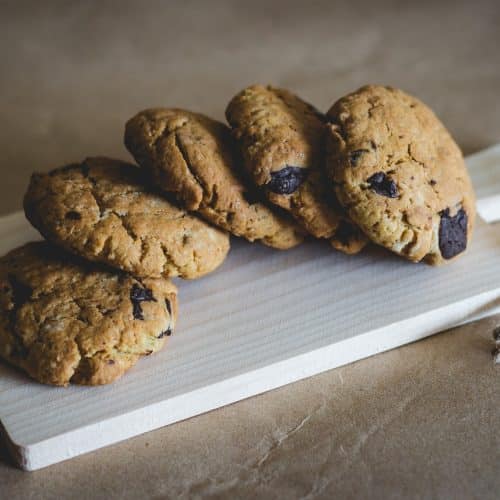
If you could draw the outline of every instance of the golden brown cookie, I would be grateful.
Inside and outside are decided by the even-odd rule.
[[[239,158],[229,129],[223,124],[202,115],[179,109],[156,108],[142,111],[127,122],[125,133],[125,145],[139,164],[150,172],[155,182],[162,190],[174,194],[181,205],[188,210],[197,212],[208,221],[236,235],[251,241],[259,240],[266,245],[281,249],[292,248],[303,240],[302,231],[292,219],[273,211],[260,200],[254,189],[244,186]]]
[[[232,99],[226,110],[226,117],[233,130],[234,135],[239,142],[246,166],[256,184],[261,187],[271,202],[290,212],[309,233],[318,238],[329,238],[333,246],[348,253],[357,253],[364,245],[364,237],[356,227],[352,225],[336,202],[334,195],[328,188],[324,171],[324,117],[312,106],[286,90],[269,86],[255,85],[243,90]],[[336,232],[341,228],[342,238],[336,238]]]
[[[430,109],[417,99],[397,89],[373,85],[366,86],[336,102],[327,114],[330,123],[328,138],[328,168],[333,179],[338,198],[354,222],[375,242],[412,261],[424,260],[432,264],[439,264],[464,252],[470,240],[475,216],[475,198],[473,188],[460,150],[446,129]]]
[[[25,245],[0,258],[0,357],[23,370],[41,383],[64,386],[70,383],[89,385],[107,384],[119,378],[143,356],[159,350],[174,329],[177,313],[176,287],[167,279],[145,279],[141,281],[123,273],[113,272],[68,254],[46,242],[39,242]]]
[[[82,257],[107,264],[140,277],[168,277],[197,278],[211,272],[223,262],[229,250],[229,235],[174,205],[145,186],[141,170],[133,165],[106,158],[88,158],[80,164],[70,165],[46,174],[34,174],[25,197],[24,205],[27,218],[47,239]]]

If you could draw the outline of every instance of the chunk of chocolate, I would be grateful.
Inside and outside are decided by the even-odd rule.
[[[135,283],[131,290],[130,295],[130,299],[132,303],[133,309],[133,313],[134,319],[144,320],[143,311],[142,312],[141,302],[147,302],[156,301],[151,290],[147,288],[143,288]]]
[[[462,252],[466,249],[467,243],[467,233],[468,217],[466,212],[462,209],[459,210],[456,215],[450,217],[450,211],[447,209],[440,213],[441,219],[439,229],[439,246],[441,254],[445,259],[450,259]]]
[[[383,172],[377,172],[367,179],[371,189],[378,194],[384,196],[391,198],[397,198],[399,195],[397,186],[395,182],[388,176]]]
[[[144,320],[143,312],[140,303],[132,301],[133,309],[133,315],[134,319],[143,320]]]
[[[307,176],[307,169],[293,166],[287,166],[279,171],[271,173],[271,181],[266,185],[269,190],[277,194],[293,194],[305,180]]]
[[[172,333],[172,331],[170,327],[168,329],[160,333],[160,335],[156,338],[160,339],[166,336],[170,336]]]
[[[151,290],[147,288],[143,288],[136,284],[135,283],[131,291],[131,300],[136,301],[142,302],[143,301],[156,301]]]
[[[76,211],[70,211],[65,214],[65,218],[71,220],[81,220],[82,217],[80,213]]]

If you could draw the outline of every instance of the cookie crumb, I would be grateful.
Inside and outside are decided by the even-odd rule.
[[[500,364],[500,326],[497,326],[493,331],[493,338],[495,341],[496,346],[493,350],[492,352],[494,364]]]
[[[493,336],[494,340],[498,343],[500,343],[500,325],[493,330]]]

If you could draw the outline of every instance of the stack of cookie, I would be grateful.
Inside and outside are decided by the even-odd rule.
[[[243,90],[231,100],[225,113],[230,127],[197,113],[178,109],[155,108],[140,112],[126,123],[125,144],[139,166],[105,158],[93,158],[32,177],[24,203],[27,218],[47,240],[14,250],[0,260],[0,356],[41,382],[55,385],[80,384],[97,385],[114,381],[143,356],[159,350],[174,329],[177,313],[176,288],[169,278],[195,279],[212,272],[223,262],[229,251],[229,233],[279,250],[290,249],[309,237],[327,240],[335,249],[351,254],[359,252],[370,240],[410,260],[439,264],[461,254],[467,247],[475,217],[474,194],[459,148],[431,110],[411,96],[390,87],[367,86],[337,101],[325,115],[287,90],[256,85]]]

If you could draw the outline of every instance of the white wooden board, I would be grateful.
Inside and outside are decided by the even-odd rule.
[[[228,259],[218,271],[202,280],[180,283],[180,318],[177,329],[164,351],[142,360],[120,381],[110,386],[95,388],[72,387],[65,389],[46,387],[31,381],[20,372],[0,363],[0,418],[5,439],[17,463],[24,469],[34,470],[324,371],[425,337],[447,328],[500,310],[500,226],[478,221],[474,242],[467,255],[451,265],[438,268],[408,263],[382,250],[374,249],[353,258],[330,250],[327,244],[311,243],[285,253],[235,240]],[[489,206],[481,208],[490,220],[494,220],[500,191],[500,146],[469,161],[482,200],[490,199]],[[0,220],[0,254],[37,236],[19,213]]]

